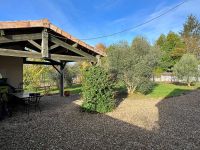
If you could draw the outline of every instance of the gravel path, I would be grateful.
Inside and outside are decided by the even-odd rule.
[[[42,113],[32,111],[29,117],[24,113],[20,111],[16,112],[13,117],[4,120],[0,122],[0,149],[88,149],[153,149],[160,149],[164,150],[175,149],[200,149],[200,91],[195,91],[186,95],[160,100],[137,100],[131,97],[125,99],[113,112],[105,114],[90,114],[85,112],[81,112],[79,105],[81,102],[78,95],[71,96],[67,98],[61,98],[57,96],[47,97],[43,98],[41,103]]]

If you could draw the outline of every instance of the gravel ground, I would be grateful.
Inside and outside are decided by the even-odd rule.
[[[61,98],[57,96],[48,97],[44,97],[41,102],[42,111],[40,115],[39,111],[32,111],[29,116],[25,113],[21,111],[15,112],[13,116],[0,122],[0,149],[88,149],[154,149],[160,149],[164,150],[175,149],[200,149],[200,91],[195,91],[188,94],[177,97],[159,100],[141,100],[130,97],[123,100],[117,108],[113,112],[105,114],[90,114],[85,112],[81,112],[79,105],[81,102],[78,95],[71,96],[67,98]]]

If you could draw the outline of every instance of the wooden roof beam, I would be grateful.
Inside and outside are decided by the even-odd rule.
[[[92,59],[96,58],[95,57],[87,53],[72,46],[57,38],[50,35],[50,41],[60,46],[64,47],[64,48],[69,50],[73,52],[82,56],[87,57]]]
[[[43,59],[42,54],[37,52],[31,52],[18,50],[8,49],[0,48],[0,55],[2,56],[6,56],[21,57],[30,58]],[[90,61],[95,62],[97,61],[96,58],[93,59],[85,57],[74,56],[66,55],[50,54],[50,59],[56,60],[69,61],[78,61],[88,60]]]
[[[50,62],[34,61],[25,61],[22,63],[26,64],[30,64],[41,65],[61,65],[59,64],[58,64]]]
[[[49,51],[51,51],[60,46],[56,44],[55,44],[49,47]]]
[[[79,43],[76,43],[71,46],[77,48],[78,44]]]
[[[2,56],[6,56],[21,57],[36,58],[41,58],[41,53],[35,52],[24,51],[18,50],[8,49],[0,48],[0,55]]]
[[[10,35],[0,36],[0,43],[4,43],[17,42],[21,41],[34,40],[40,39],[42,38],[42,34],[40,33],[36,33],[32,34],[24,34],[14,35]]]
[[[36,42],[32,40],[28,40],[28,42],[40,50],[43,48]]]

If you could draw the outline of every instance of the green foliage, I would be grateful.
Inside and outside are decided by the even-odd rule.
[[[59,82],[59,73],[53,68],[52,68],[48,70],[47,74],[49,81],[50,84],[52,85],[56,85],[56,86],[58,89],[60,85]]]
[[[150,93],[153,89],[154,87],[154,83],[150,81],[146,80],[148,81],[142,81],[137,88],[137,91],[141,93],[146,95],[146,94]]]
[[[114,99],[114,88],[113,81],[111,77],[107,71],[101,67],[99,66],[91,66],[93,67],[86,68],[83,72],[82,91],[83,101],[82,108],[87,111],[94,112],[98,112],[103,113],[108,112],[113,110],[115,104]]]
[[[130,47],[129,48],[128,42],[124,41],[120,41],[120,42],[113,44],[109,47],[107,51],[108,55],[108,67],[110,71],[111,69],[111,71],[116,73],[118,78],[121,78],[123,75],[123,71],[125,64],[123,64],[126,58],[127,52],[129,51]]]
[[[169,32],[167,36],[166,36],[163,34],[162,33],[156,42],[156,43],[160,48],[163,53],[161,61],[160,66],[164,71],[171,71],[171,69],[180,58],[185,52],[184,46],[185,48],[185,46],[179,35],[173,32]]]
[[[163,69],[160,67],[156,67],[153,71],[154,76],[159,77],[160,77],[163,72]]]
[[[187,82],[188,86],[190,86],[191,82],[192,82],[194,77],[198,77],[198,61],[194,55],[190,54],[184,54],[180,60],[174,67],[173,70],[175,74],[178,78]]]
[[[192,36],[200,36],[200,23],[198,19],[193,15],[191,15],[193,14],[189,15],[186,21],[183,26],[183,29],[180,33],[182,37],[187,36],[185,37]]]
[[[137,87],[144,82],[141,81],[149,81],[152,76],[154,68],[157,66],[159,59],[159,55],[160,55],[159,51],[157,47],[151,47],[147,40],[145,38],[141,37],[136,37],[133,41],[131,46],[128,45],[128,43],[123,41],[115,44],[109,47],[108,52],[108,57],[109,67],[111,71],[116,73],[118,78],[119,79],[123,81],[125,83],[129,93],[133,93],[137,88]]]
[[[163,34],[161,34],[158,39],[157,38],[156,45],[157,45],[161,47],[163,47],[166,41],[166,36]]]
[[[31,91],[33,91],[37,90],[37,87],[46,86],[44,85],[56,86],[58,89],[60,85],[59,81],[60,83],[59,77],[60,79],[60,75],[56,69],[51,66],[39,65],[24,65],[23,76],[23,80],[25,87],[25,89],[27,89]],[[79,75],[80,75],[80,66],[79,64],[75,64],[71,65],[67,64],[64,70],[64,75],[65,86],[69,87],[70,85],[71,87],[73,79]]]
[[[70,65],[66,65],[64,72],[65,70],[65,82],[67,86],[68,87],[72,85],[73,81],[74,78],[80,75],[80,66],[76,63],[77,64]]]
[[[48,72],[48,70],[49,68],[45,66],[35,65],[24,65],[23,78],[23,80],[25,87],[26,88],[30,90],[36,90],[37,86],[38,88],[44,80],[43,77],[46,72]]]

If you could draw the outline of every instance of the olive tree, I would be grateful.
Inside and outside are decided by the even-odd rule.
[[[181,58],[179,62],[176,63],[173,69],[174,73],[178,78],[179,79],[180,79],[186,82],[188,86],[190,86],[192,81],[194,80],[194,77],[198,77],[199,72],[198,67],[198,61],[196,57],[194,55],[190,54],[184,54]]]
[[[107,51],[108,51],[108,56],[109,66],[110,70],[114,71],[117,75],[120,80],[123,80],[126,85],[127,88],[129,93],[133,93],[136,90],[141,88],[139,87],[145,87],[140,85],[142,85],[149,86],[151,82],[150,79],[152,76],[153,70],[155,66],[157,63],[157,58],[160,58],[156,55],[158,54],[156,48],[152,48],[151,46],[145,38],[141,37],[136,37],[133,41],[131,47],[126,41],[122,41],[118,43],[111,45]],[[146,94],[146,91],[142,92]]]

